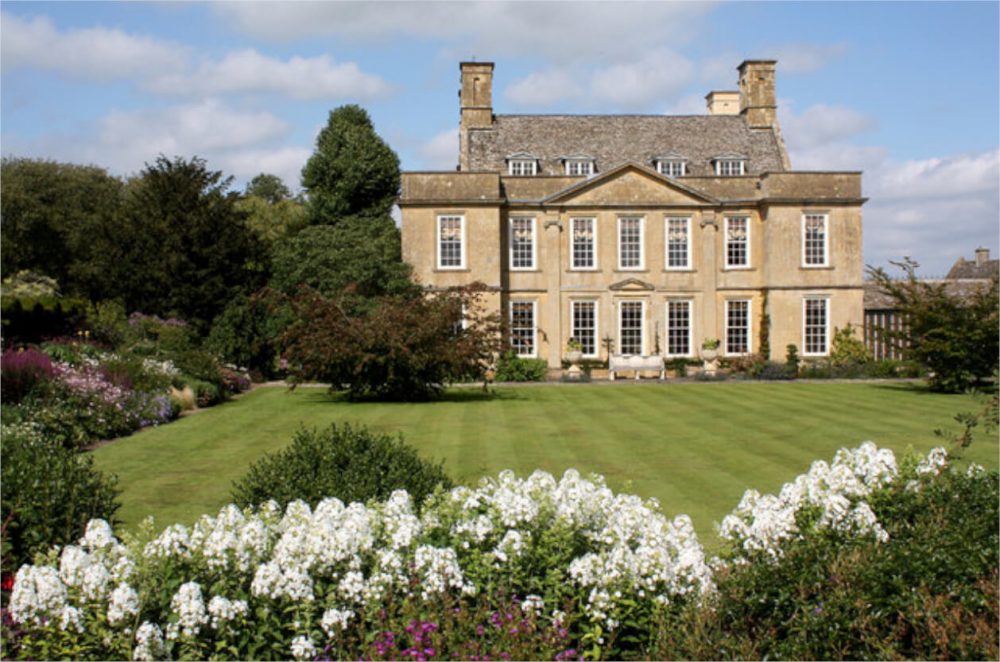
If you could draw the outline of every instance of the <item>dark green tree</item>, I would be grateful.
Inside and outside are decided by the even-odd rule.
[[[1000,353],[1000,303],[997,278],[993,278],[987,285],[964,296],[949,292],[945,283],[929,283],[916,277],[917,263],[906,257],[902,262],[892,263],[903,271],[904,279],[894,280],[881,268],[868,268],[869,275],[880,288],[893,298],[896,309],[906,318],[904,329],[896,331],[884,330],[885,336],[899,347],[905,357],[920,363],[930,371],[929,384],[934,391],[960,392],[990,376],[997,367],[997,358]]]
[[[234,297],[261,288],[266,278],[266,262],[263,245],[246,225],[245,215],[236,208],[238,194],[228,191],[231,180],[218,171],[209,170],[202,159],[167,158],[161,155],[128,184],[121,221],[92,238],[104,259],[103,269],[129,312],[137,310],[162,316],[177,316],[189,321],[197,332],[206,333],[209,324]]]
[[[289,189],[279,177],[275,175],[266,173],[260,173],[250,181],[245,190],[245,195],[261,198],[271,204],[275,204],[284,200],[292,199],[292,195]]]
[[[5,158],[0,165],[0,250],[3,273],[8,276],[26,269],[54,278],[58,283],[63,294],[89,297],[93,299],[107,298],[107,293],[101,290],[105,282],[95,261],[95,248],[91,241],[95,232],[113,223],[119,209],[123,186],[122,182],[98,167],[19,158]]]
[[[367,112],[357,105],[347,105],[336,109],[330,113],[327,125],[318,136],[315,151],[302,171],[302,183],[308,195],[309,219],[312,224],[336,224],[349,217],[362,217],[375,218],[388,215],[394,203],[400,187],[399,159],[392,149],[377,135]]]

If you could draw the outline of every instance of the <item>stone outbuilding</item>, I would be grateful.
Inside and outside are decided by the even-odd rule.
[[[580,342],[584,358],[601,361],[624,356],[697,358],[705,340],[719,339],[722,357],[760,353],[765,321],[773,359],[784,359],[786,345],[795,344],[803,357],[827,356],[834,327],[863,323],[862,203],[861,172],[793,171],[776,117],[775,60],[747,60],[738,67],[739,90],[710,92],[705,115],[506,115],[494,113],[492,98],[493,63],[461,63],[459,152],[456,171],[403,173],[401,197],[403,256],[429,291],[480,281],[492,289],[489,304],[509,322],[509,343],[520,356],[543,358],[555,376],[561,368],[570,337]]]

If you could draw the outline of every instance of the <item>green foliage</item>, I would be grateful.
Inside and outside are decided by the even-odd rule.
[[[896,344],[906,358],[919,362],[929,370],[929,385],[933,390],[945,392],[960,392],[989,376],[997,365],[997,357],[1000,352],[1000,335],[997,331],[1000,320],[1000,293],[997,279],[964,297],[948,292],[945,284],[934,284],[919,280],[916,275],[917,263],[907,259],[900,263],[892,263],[904,271],[905,279],[897,281],[890,278],[883,269],[869,269],[869,276],[894,300],[896,308],[906,319],[905,329],[898,331],[884,331],[886,338]]]
[[[92,333],[95,340],[113,347],[120,345],[125,339],[128,332],[128,323],[124,305],[119,301],[109,300],[89,304],[87,314],[87,326]]]
[[[272,247],[276,245],[287,237],[292,236],[306,226],[306,207],[300,200],[286,199],[270,202],[264,198],[255,196],[246,196],[237,201],[235,205],[238,211],[246,215],[246,224],[254,233],[261,242]]]
[[[279,338],[289,322],[287,309],[271,304],[266,293],[259,293],[250,297],[241,296],[234,299],[214,321],[206,345],[209,350],[218,354],[227,362],[247,369],[269,379],[277,375],[278,347]]]
[[[834,366],[847,366],[864,364],[872,360],[871,354],[865,345],[862,339],[855,337],[854,329],[850,323],[841,330],[835,327],[831,344],[830,359]]]
[[[195,397],[195,402],[198,407],[209,407],[224,401],[224,391],[218,384],[204,380],[187,378],[184,381],[186,386],[190,387],[194,393]]]
[[[277,247],[274,255],[271,287],[289,296],[294,295],[301,286],[307,286],[328,297],[338,294],[350,286],[354,296],[364,299],[385,295],[415,295],[419,290],[410,279],[410,267],[401,260],[400,234],[391,218],[387,216],[367,219],[347,219],[334,226],[320,226],[307,228]]]
[[[190,349],[172,354],[172,358],[175,365],[183,374],[196,379],[214,384],[218,387],[221,383],[220,365],[214,354],[206,350],[198,349]]]
[[[120,298],[128,309],[163,316],[178,316],[188,321],[198,333],[205,333],[211,320],[238,294],[257,290],[263,283],[265,259],[262,244],[245,224],[245,215],[236,208],[237,195],[227,191],[231,181],[220,172],[209,170],[201,158],[169,160],[161,155],[129,183],[120,222],[94,238],[102,259],[99,265],[107,280],[106,298]]]
[[[291,192],[281,179],[281,178],[275,175],[266,173],[260,173],[253,178],[248,184],[245,190],[245,195],[260,198],[270,204],[275,204],[290,199],[292,196]]]
[[[330,112],[327,125],[318,134],[315,151],[302,171],[302,183],[308,194],[310,223],[316,225],[338,223],[349,217],[379,218],[388,216],[400,188],[399,159],[390,147],[377,135],[367,112],[357,105],[345,105]]]
[[[519,382],[544,381],[547,373],[547,365],[545,361],[540,359],[521,358],[512,350],[508,350],[501,355],[497,362],[494,378],[496,382]]]
[[[768,304],[768,291],[764,289],[761,308],[759,327],[759,353],[765,360],[769,360],[771,355],[770,346],[770,339],[771,321]]]
[[[442,465],[423,460],[401,437],[395,438],[371,432],[365,428],[334,424],[322,431],[303,429],[296,433],[290,446],[276,453],[266,455],[253,464],[245,476],[233,484],[233,499],[239,506],[255,506],[273,498],[284,508],[290,501],[301,499],[314,507],[322,498],[335,497],[346,503],[386,499],[395,489],[407,490],[416,504],[420,504],[438,487],[447,489],[453,486]]]
[[[293,320],[282,338],[291,378],[294,382],[315,381],[330,383],[333,390],[346,388],[351,399],[366,396],[399,400],[419,400],[438,395],[449,382],[483,377],[498,346],[499,327],[496,315],[484,313],[481,300],[485,287],[478,284],[437,294],[433,297],[384,297],[370,300],[364,310],[357,307],[350,291],[329,299],[312,290],[306,290],[290,301]]]
[[[0,286],[0,291],[4,297],[30,298],[55,298],[59,296],[58,282],[54,279],[39,273],[28,270],[22,270],[12,276],[5,278]]]
[[[5,414],[4,442],[0,445],[2,480],[0,484],[4,551],[2,562],[5,574],[30,561],[35,553],[46,551],[53,545],[62,545],[74,542],[83,534],[86,523],[93,518],[103,518],[112,522],[118,508],[116,478],[106,476],[94,468],[92,456],[62,447],[38,436],[30,426],[8,426]]]
[[[799,371],[800,359],[797,346],[794,344],[788,344],[786,347],[786,359],[785,364],[789,374],[798,376]]]
[[[81,299],[45,296],[39,298],[4,296],[0,305],[4,342],[22,344],[39,342],[45,339],[73,334],[83,323],[86,316],[86,302]]]
[[[113,225],[119,208],[123,183],[100,168],[32,159],[6,158],[0,164],[0,249],[4,273],[12,274],[28,269],[55,279],[62,287],[64,293],[73,296],[84,296],[93,300],[109,298],[101,289],[100,250],[94,239],[103,233],[103,229]]]

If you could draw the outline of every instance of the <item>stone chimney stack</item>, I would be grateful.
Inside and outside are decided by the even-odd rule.
[[[490,129],[493,123],[492,100],[492,80],[494,64],[490,62],[461,62],[460,67],[461,72],[460,107],[459,170],[464,171],[469,169],[469,143],[468,138],[470,129]]]
[[[712,91],[705,97],[709,115],[738,115],[740,112],[740,92],[736,91]]]
[[[980,247],[975,250],[975,262],[977,267],[982,267],[989,261],[990,257],[990,251],[988,248]]]
[[[746,60],[738,66],[739,76],[740,114],[744,116],[748,125],[753,128],[767,128],[776,126],[776,121],[775,60]]]

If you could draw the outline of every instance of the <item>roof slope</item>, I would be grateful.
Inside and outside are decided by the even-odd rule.
[[[710,159],[723,154],[737,154],[747,157],[747,175],[783,171],[781,149],[774,131],[770,129],[749,129],[741,116],[721,115],[691,116],[641,115],[496,115],[492,129],[474,129],[469,131],[470,171],[506,171],[505,157],[518,153],[528,153],[540,159],[539,174],[562,175],[564,170],[561,159],[567,155],[586,155],[596,158],[597,172],[605,172],[627,161],[649,164],[654,157],[670,153],[684,157],[688,160],[687,173],[693,176],[712,175]]]
[[[960,257],[953,266],[946,276],[947,279],[989,279],[997,276],[1000,272],[1000,260],[996,259],[989,260],[985,260],[982,264],[978,264],[974,261],[968,261]]]

